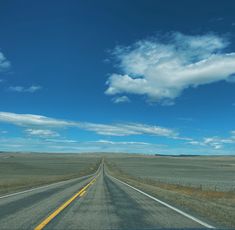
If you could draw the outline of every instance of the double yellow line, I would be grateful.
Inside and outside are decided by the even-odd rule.
[[[83,196],[85,193],[87,188],[96,181],[96,178],[95,178],[92,180],[84,187],[72,197],[63,204],[57,209],[49,216],[38,225],[33,229],[35,230],[41,230],[54,218],[68,206],[79,196]]]

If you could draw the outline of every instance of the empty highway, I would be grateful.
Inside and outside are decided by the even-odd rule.
[[[158,202],[113,178],[107,174],[102,163],[99,171],[94,175],[51,185],[23,193],[0,198],[0,229],[95,229],[150,229],[173,228],[206,228],[211,226],[204,225]]]

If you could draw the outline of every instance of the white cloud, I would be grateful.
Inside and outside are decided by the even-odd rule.
[[[42,89],[42,87],[38,85],[33,85],[31,86],[27,88],[28,87],[18,86],[10,86],[9,89],[11,91],[22,93],[24,92],[33,93]]]
[[[121,97],[116,97],[111,100],[116,104],[121,103],[129,103],[130,101],[130,99],[126,96],[119,96]]]
[[[104,124],[88,123],[80,123],[79,127],[84,128],[82,129],[93,131],[97,133],[102,135],[117,136],[139,135],[145,135],[143,134],[150,135],[162,136],[166,137],[177,138],[179,134],[175,131],[171,129],[158,126],[149,125],[137,123],[123,123],[108,125]]]
[[[24,151],[57,152],[99,152],[119,152],[146,153],[150,153],[163,152],[159,149],[164,149],[165,146],[160,145],[156,144],[140,142],[129,142],[119,141],[115,142],[109,141],[91,141],[79,142],[75,141],[71,142],[65,140],[65,142],[59,140],[53,139],[56,141],[49,141],[52,139],[30,138],[32,137],[22,138],[0,138],[0,146],[1,150],[8,151]]]
[[[25,131],[28,135],[32,136],[45,137],[56,137],[61,136],[58,133],[52,130],[46,129],[26,129]]]
[[[117,47],[114,52],[114,55],[117,59],[122,73],[118,74],[114,73],[110,76],[107,82],[108,88],[105,94],[112,95],[121,94],[125,93],[143,95],[147,95],[149,100],[163,103],[167,100],[168,104],[181,94],[187,88],[211,83],[223,80],[232,81],[232,75],[235,74],[235,53],[224,53],[225,48],[229,45],[226,39],[212,34],[208,34],[197,36],[189,36],[178,33],[174,33],[169,36],[164,37],[164,41],[156,39],[142,40],[128,47]]]
[[[45,116],[29,114],[20,114],[5,112],[0,112],[0,122],[4,122],[9,123],[16,125],[23,126],[34,126],[59,127],[74,126],[74,123],[67,121],[51,118]]]
[[[174,155],[181,154],[196,154],[211,155],[215,154],[226,155],[230,154],[234,155],[234,148],[226,149],[220,149],[220,150],[213,148],[188,148],[177,146],[165,145],[150,143],[146,142],[117,141],[102,140],[96,141],[95,140],[82,142],[76,141],[62,141],[63,139],[58,138],[58,140],[54,139],[56,141],[50,141],[51,139],[34,138],[29,136],[25,138],[16,137],[6,138],[0,137],[0,149],[3,151],[20,151],[55,152],[113,152],[111,153],[118,152],[141,153],[154,154],[156,153],[161,154],[170,154]]]
[[[0,72],[3,71],[7,70],[10,66],[11,64],[10,63],[6,58],[2,52],[0,52]]]
[[[230,134],[231,135],[227,138],[223,138],[215,136],[213,137],[206,137],[201,141],[192,140],[188,142],[189,144],[194,145],[203,146],[207,146],[211,147],[215,149],[220,149],[224,147],[224,145],[229,144],[235,144],[235,131],[231,131]]]
[[[188,142],[188,143],[192,145],[197,145],[204,146],[206,145],[202,142],[193,140]]]
[[[42,87],[38,85],[34,85],[30,86],[30,87],[25,89],[25,92],[29,92],[32,93],[42,89]]]
[[[78,143],[78,141],[77,140],[65,139],[55,139],[49,138],[51,139],[45,139],[45,141],[49,142],[64,143]]]
[[[206,145],[208,145],[214,148],[215,149],[221,149],[223,147],[222,143],[223,143],[222,139],[221,139],[217,137],[210,137],[208,138],[204,138],[203,144],[204,143]]]
[[[143,124],[139,123],[126,123],[108,124],[104,124],[85,122],[78,122],[62,120],[57,119],[39,115],[27,114],[20,114],[5,112],[0,112],[0,122],[4,122],[9,123],[20,126],[28,127],[32,128],[33,127],[41,127],[45,128],[52,127],[56,128],[65,127],[76,127],[84,130],[96,132],[96,133],[101,135],[116,136],[140,135],[151,135],[167,137],[176,139],[180,139],[184,140],[185,138],[180,137],[176,131],[172,129],[159,126]]]
[[[121,144],[122,145],[154,145],[151,143],[145,142],[141,142],[125,141],[115,141],[103,140],[99,140],[97,141],[93,141],[91,142],[105,144],[117,145]]]
[[[20,86],[10,86],[9,89],[11,91],[19,92],[23,92],[24,91],[24,87]]]

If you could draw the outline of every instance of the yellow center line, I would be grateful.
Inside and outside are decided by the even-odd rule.
[[[54,218],[62,211],[68,206],[79,196],[85,195],[84,194],[86,189],[92,184],[96,181],[96,178],[95,178],[91,181],[84,187],[72,197],[63,204],[50,215],[38,225],[33,229],[36,230],[41,230]]]
[[[83,191],[80,195],[81,198],[86,192],[87,191]]]

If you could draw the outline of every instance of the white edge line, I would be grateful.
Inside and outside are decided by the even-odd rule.
[[[6,198],[17,195],[26,193],[36,190],[46,188],[54,185],[58,185],[62,183],[70,182],[72,181],[81,179],[95,175],[99,170],[101,166],[102,165],[100,165],[95,173],[88,175],[80,177],[67,180],[62,180],[64,181],[57,182],[42,186],[33,188],[26,190],[18,192],[5,195],[1,196],[0,195],[0,199]]]
[[[177,208],[162,201],[142,191],[122,181],[112,176],[108,175],[110,177],[131,188],[144,195],[150,198],[167,207],[188,218],[208,228],[215,229],[215,227],[206,223],[202,221],[197,218],[196,218],[191,215],[184,212]]]

